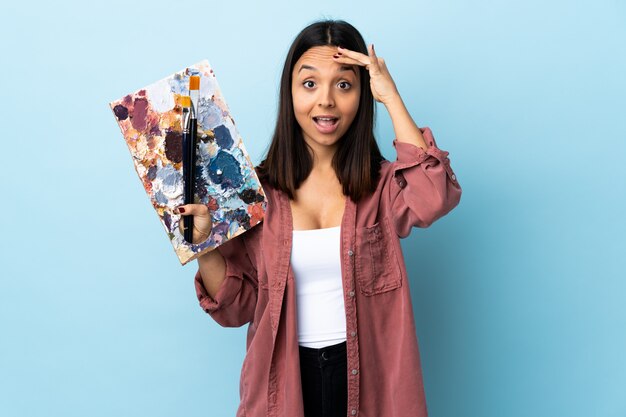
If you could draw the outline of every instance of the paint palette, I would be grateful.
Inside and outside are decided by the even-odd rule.
[[[166,232],[180,261],[183,265],[204,253],[245,232],[262,221],[266,208],[265,195],[250,159],[220,90],[214,73],[208,61],[204,60],[109,104],[130,151],[135,169]],[[184,189],[182,169],[182,159],[181,96],[188,95],[189,77],[193,75],[200,76],[200,97],[197,111],[198,125],[195,176],[195,202],[207,205],[212,217],[212,232],[206,241],[194,245],[185,241],[179,225],[182,216],[174,213],[174,209],[184,203]]]

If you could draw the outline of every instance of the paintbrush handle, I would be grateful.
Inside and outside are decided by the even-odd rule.
[[[183,133],[183,170],[184,192],[184,204],[194,204],[195,178],[195,154],[197,130],[197,119],[191,119],[189,122],[189,133]],[[188,242],[193,244],[193,215],[185,216],[184,238]]]

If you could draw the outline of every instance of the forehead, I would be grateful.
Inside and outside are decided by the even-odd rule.
[[[338,51],[336,47],[332,46],[317,46],[309,49],[300,57],[294,66],[293,73],[298,74],[304,65],[307,68],[314,67],[316,70],[337,72],[343,69],[352,69],[354,70],[345,72],[358,75],[358,70],[355,65],[340,64],[334,61],[333,57]]]
[[[321,46],[313,47],[309,49],[302,55],[298,61],[303,61],[307,60],[316,61],[328,61],[332,62],[332,56],[338,52],[338,50],[336,47],[330,46]]]

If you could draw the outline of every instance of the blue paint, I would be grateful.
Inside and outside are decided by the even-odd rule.
[[[152,165],[148,168],[147,177],[148,179],[152,181],[153,180],[156,178],[157,170],[157,166],[153,165]]]
[[[208,175],[213,183],[221,185],[222,189],[225,191],[229,189],[239,189],[244,182],[239,163],[232,155],[224,151],[220,150],[210,164],[208,168]]]
[[[233,146],[234,142],[230,133],[229,129],[224,125],[220,125],[213,130],[217,144],[222,149],[229,149]]]
[[[156,201],[159,205],[167,205],[168,201],[167,197],[165,196],[161,190],[159,190],[154,193],[154,197]]]
[[[231,224],[237,224],[237,228],[242,224],[244,228],[249,229],[250,227],[250,217],[245,209],[236,209],[225,214],[228,219],[230,220]]]
[[[196,165],[195,176],[195,194],[201,201],[205,201],[208,195],[208,184],[205,178],[203,171],[203,166]]]

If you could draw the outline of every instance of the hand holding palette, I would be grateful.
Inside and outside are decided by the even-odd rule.
[[[165,230],[182,265],[213,249],[226,241],[243,233],[262,221],[266,207],[266,199],[259,180],[217,83],[216,77],[206,59],[135,92],[109,103],[130,151],[136,171]],[[182,216],[174,212],[175,208],[184,203],[182,126],[181,121],[183,96],[189,95],[189,80],[190,76],[199,76],[201,81],[198,104],[195,110],[197,119],[197,135],[195,169],[195,191],[194,202],[208,205],[212,218],[212,232],[205,242],[194,244],[188,243],[178,228]]]

